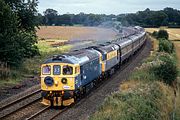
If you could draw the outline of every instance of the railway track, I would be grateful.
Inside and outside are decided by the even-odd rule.
[[[62,109],[54,110],[56,109],[52,109],[50,108],[52,107],[48,106],[44,108],[34,114],[27,118],[24,119],[27,120],[34,120],[39,118],[40,119],[47,120],[45,119],[49,120],[53,120],[54,119],[62,113],[66,111],[67,109],[68,111],[68,107],[66,107]],[[43,116],[43,114],[45,114],[48,113],[48,114],[49,115],[44,118],[40,117]]]
[[[27,118],[24,120],[29,120],[33,119],[37,116],[49,109],[50,109],[50,106],[48,106],[39,111]]]
[[[18,110],[22,110],[21,109],[26,107],[30,105],[35,102],[39,101],[41,98],[41,89],[39,89],[31,93],[27,94],[12,101],[8,103],[1,106],[0,109],[0,119],[2,119],[18,111]]]
[[[64,109],[57,109],[59,110],[52,109],[51,113],[50,111],[47,111],[51,109],[52,108],[48,106],[47,108],[41,110],[28,118],[25,119],[28,120],[33,120],[38,119],[49,120],[53,120],[57,118],[58,118],[59,114],[60,115],[69,109],[69,107],[65,107]],[[100,90],[102,87],[110,82],[109,79],[113,79],[115,78],[115,74],[117,73],[114,74],[110,77],[104,80],[97,85],[98,86],[94,88],[90,93],[90,94],[85,95],[82,99],[72,106],[76,108],[77,107],[84,102],[90,97],[94,94],[92,93],[96,91],[94,90]],[[128,60],[130,61],[128,62],[122,66],[121,67],[117,72],[124,70],[129,64],[128,64],[132,59],[132,58]],[[141,53],[137,53],[133,58],[135,58]],[[143,50],[138,51],[140,52]],[[43,114],[45,115],[42,115]]]
[[[64,108],[63,110],[57,113],[48,120],[53,120],[61,114],[67,110],[68,110],[68,108]]]
[[[14,114],[22,109],[23,109],[31,105],[36,102],[39,102],[36,104],[40,104],[39,101],[41,97],[40,92],[41,94],[41,90],[39,89],[35,91],[24,96],[18,98],[13,101],[12,101],[7,104],[0,106],[0,119],[5,119],[3,118],[10,119],[5,117],[8,117],[13,115],[15,116]],[[57,109],[51,109],[51,107],[50,106],[44,107],[40,106],[39,109],[40,110],[37,110],[28,115],[24,115],[23,117],[20,117],[27,120],[40,119],[46,120],[51,120],[55,119],[61,114],[68,110],[69,107],[68,107],[61,109],[55,110]],[[81,104],[87,100],[85,99],[87,99],[92,96],[92,91],[93,93],[96,89],[97,90],[101,89],[101,87],[110,82],[107,80],[105,80],[102,85],[98,85],[98,87],[91,91],[91,94],[86,96],[76,104],[72,107],[76,108]],[[129,64],[128,65],[129,61],[128,63],[124,64],[118,72],[125,69]],[[139,55],[142,50],[143,52],[143,47],[133,58],[134,59]],[[115,74],[111,77],[107,79],[114,79]],[[31,101],[25,102],[27,99]],[[14,109],[12,111],[12,108],[16,108]],[[32,97],[37,96],[34,98]],[[36,107],[36,105],[33,106]],[[132,60],[131,58],[130,61]],[[32,98],[34,99],[29,99]]]

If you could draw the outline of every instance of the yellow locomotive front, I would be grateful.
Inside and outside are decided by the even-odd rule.
[[[44,105],[61,106],[67,106],[73,103],[74,103],[74,98],[75,82],[75,78],[79,73],[80,75],[80,69],[79,65],[73,64],[63,63],[54,62],[50,63],[42,64],[41,69],[41,83],[42,95],[43,99],[42,102]]]

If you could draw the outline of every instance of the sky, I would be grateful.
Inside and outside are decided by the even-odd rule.
[[[180,0],[39,0],[38,11],[41,13],[43,13],[47,8],[51,8],[58,11],[59,14],[71,13],[72,14],[77,14],[81,12],[87,13],[104,14],[114,14],[131,13],[136,13],[134,12],[145,10],[146,8],[150,8],[152,10],[161,10],[166,7],[171,7],[180,10]]]

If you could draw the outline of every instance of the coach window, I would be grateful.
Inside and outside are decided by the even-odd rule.
[[[66,65],[67,66],[63,66],[63,75],[72,75],[73,73],[73,67]]]

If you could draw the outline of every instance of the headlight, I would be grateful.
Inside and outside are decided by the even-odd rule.
[[[46,78],[45,76],[44,83],[48,86],[52,86],[54,83],[54,81],[52,77],[47,76]]]
[[[67,84],[67,79],[66,78],[62,78],[61,82],[64,84]]]

